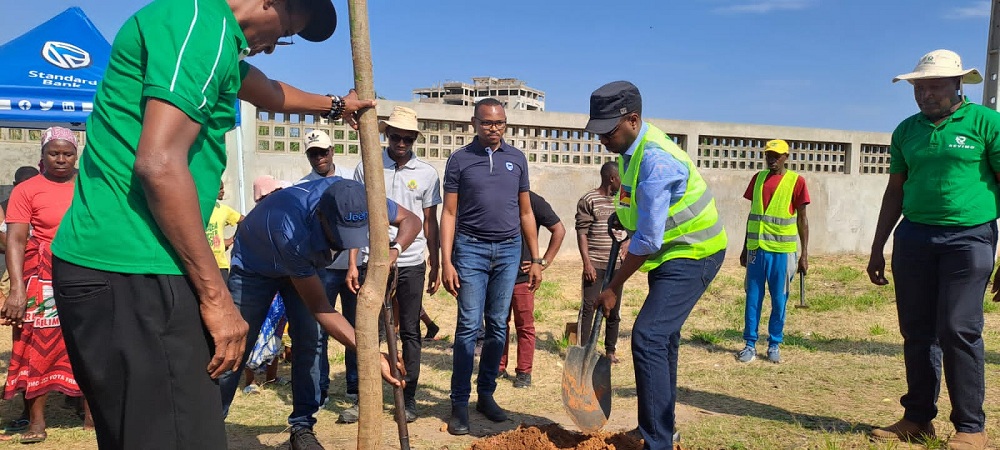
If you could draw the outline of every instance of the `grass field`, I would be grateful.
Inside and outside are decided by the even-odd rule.
[[[738,364],[732,355],[742,346],[743,300],[743,272],[734,259],[728,262],[692,314],[683,331],[679,368],[677,421],[686,449],[901,449],[909,446],[870,443],[866,435],[871,428],[892,423],[903,413],[897,401],[905,387],[901,341],[897,327],[892,288],[871,285],[862,271],[867,259],[857,255],[813,258],[807,288],[808,309],[789,308],[782,364],[775,365],[759,359],[749,364]],[[415,449],[463,449],[476,439],[514,428],[520,423],[537,424],[554,422],[573,428],[560,400],[564,324],[577,320],[580,265],[564,256],[548,269],[536,299],[537,340],[532,388],[515,390],[509,382],[501,381],[496,400],[511,412],[511,422],[494,424],[472,411],[472,436],[454,437],[443,430],[450,410],[448,399],[451,359],[449,347],[455,321],[455,300],[443,292],[425,300],[426,309],[442,328],[443,339],[425,344],[418,401],[420,420],[410,425],[410,443]],[[231,449],[287,447],[286,418],[291,409],[290,387],[269,387],[259,395],[238,395],[227,423]],[[630,329],[641,307],[645,291],[645,277],[637,277],[625,288],[622,331],[618,354],[622,362],[612,367],[613,409],[607,430],[627,430],[636,427],[636,402],[630,350]],[[335,400],[318,414],[317,434],[328,449],[354,449],[358,425],[336,425],[337,413],[344,408],[343,352],[331,344],[332,394]],[[1000,318],[997,305],[986,302],[987,394],[987,429],[1000,436]],[[35,449],[96,448],[93,435],[80,429],[80,421],[55,397],[50,403],[49,439]],[[928,448],[944,448],[944,441],[954,430],[947,420],[950,410],[946,387],[942,386],[937,426],[940,441],[926,442]],[[387,388],[381,432],[385,449],[396,445],[396,431],[390,415],[391,393]],[[4,421],[16,415],[19,403],[7,401],[0,409]],[[4,333],[0,346],[5,365],[10,346],[9,334]],[[765,306],[761,335],[765,336],[769,306]],[[799,302],[796,282],[790,304]],[[281,375],[288,377],[288,365],[281,366]]]

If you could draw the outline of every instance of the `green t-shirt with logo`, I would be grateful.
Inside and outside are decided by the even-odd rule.
[[[892,132],[890,174],[906,174],[907,178],[903,186],[903,215],[911,221],[924,224],[948,226],[975,226],[995,220],[1000,216],[998,205],[1000,194],[995,172],[1000,171],[1000,113],[978,104],[971,103],[966,99],[957,111],[936,126],[920,113],[906,119]]]
[[[128,19],[115,37],[110,61],[96,95],[94,109],[87,121],[87,143],[79,161],[80,169],[73,202],[66,214],[52,246],[53,253],[61,259],[85,267],[112,272],[142,274],[183,274],[183,267],[174,250],[157,225],[147,205],[144,190],[133,170],[146,101],[151,98],[161,99],[174,105],[203,127],[188,153],[189,167],[196,186],[203,221],[207,223],[216,201],[221,176],[226,164],[225,133],[234,126],[236,97],[249,66],[241,62],[241,56],[247,54],[247,42],[226,0],[155,0]]]

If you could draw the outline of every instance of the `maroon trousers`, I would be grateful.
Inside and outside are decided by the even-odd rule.
[[[508,333],[499,367],[501,372],[506,369],[508,360],[510,321],[512,315],[517,335],[517,360],[516,373],[525,373],[530,374],[532,370],[534,349],[535,349],[534,304],[534,294],[530,291],[528,282],[515,283],[511,303],[511,312],[508,317]]]

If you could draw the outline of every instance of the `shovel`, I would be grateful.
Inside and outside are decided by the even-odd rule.
[[[398,279],[398,269],[394,264],[391,270],[389,284],[387,288],[383,306],[382,317],[386,336],[388,356],[391,375],[397,379],[401,379],[401,374],[398,365],[397,334],[393,319],[392,305]],[[395,408],[394,417],[397,424],[400,446],[401,450],[410,450],[405,408],[405,402],[403,388],[395,385],[394,390],[394,400]]]
[[[564,406],[576,426],[585,433],[591,433],[600,429],[607,423],[611,410],[611,363],[607,357],[596,352],[595,347],[603,321],[603,308],[599,307],[595,309],[595,316],[591,334],[585,346],[574,345],[568,348],[562,377],[562,398]],[[619,240],[615,234],[613,225],[617,224],[616,215],[612,214],[609,224],[608,231],[612,239],[612,244],[609,257],[609,266],[606,271],[602,286],[602,291],[609,285],[614,273],[620,246],[625,239]]]
[[[807,309],[810,307],[806,304],[805,295],[805,275],[800,273],[799,276],[800,298],[799,303],[794,307],[801,309]]]

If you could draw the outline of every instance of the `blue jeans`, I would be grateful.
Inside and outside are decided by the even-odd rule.
[[[633,326],[632,350],[637,391],[639,429],[646,444],[645,449],[671,449],[674,430],[678,352],[681,328],[696,303],[718,272],[724,260],[725,249],[700,260],[688,259],[673,259],[665,262],[648,273],[649,292]]]
[[[746,298],[744,338],[748,346],[754,346],[758,339],[758,330],[765,289],[765,284],[770,292],[771,300],[771,311],[768,326],[769,346],[777,346],[783,342],[783,330],[785,322],[787,301],[789,294],[789,285],[797,267],[796,253],[776,253],[761,249],[747,251],[747,268],[745,282]]]
[[[521,249],[521,236],[497,242],[484,241],[464,234],[456,234],[452,260],[461,284],[458,293],[458,312],[453,355],[453,369],[450,398],[453,406],[467,406],[471,391],[471,379],[474,363],[474,354],[478,333],[485,317],[485,337],[480,358],[477,391],[480,395],[492,395],[496,388],[496,379],[507,333],[507,321],[511,298],[520,263]]]
[[[287,422],[294,428],[302,427],[311,428],[317,420],[312,416],[320,409],[320,398],[321,362],[326,359],[320,326],[302,301],[298,293],[287,277],[271,278],[247,272],[238,267],[232,267],[228,284],[234,302],[249,326],[247,347],[241,367],[245,364],[275,294],[280,292],[284,300],[292,345],[293,358],[291,376],[293,410]],[[229,372],[219,379],[224,415],[227,415],[243,371]]]
[[[336,307],[336,299],[339,295],[341,302],[341,313],[353,327],[355,325],[357,302],[357,294],[351,292],[346,283],[347,270],[329,269],[320,269],[319,273],[325,287],[327,296],[332,305]],[[346,394],[358,394],[358,381],[359,381],[356,352],[345,350],[345,362]],[[319,389],[328,395],[330,382],[329,374],[330,370],[327,350],[329,341],[327,334],[321,328],[322,338],[322,354],[320,371],[321,375]]]
[[[992,272],[997,244],[998,229],[995,221],[972,227],[955,227],[918,224],[904,218],[895,229],[892,261],[897,311],[903,346],[907,391],[899,400],[905,410],[903,418],[920,423],[928,422],[937,416],[937,403],[943,370],[952,408],[950,419],[958,432],[977,433],[984,429],[985,417],[983,406],[985,395],[985,352],[982,334],[984,325],[983,298]]]

